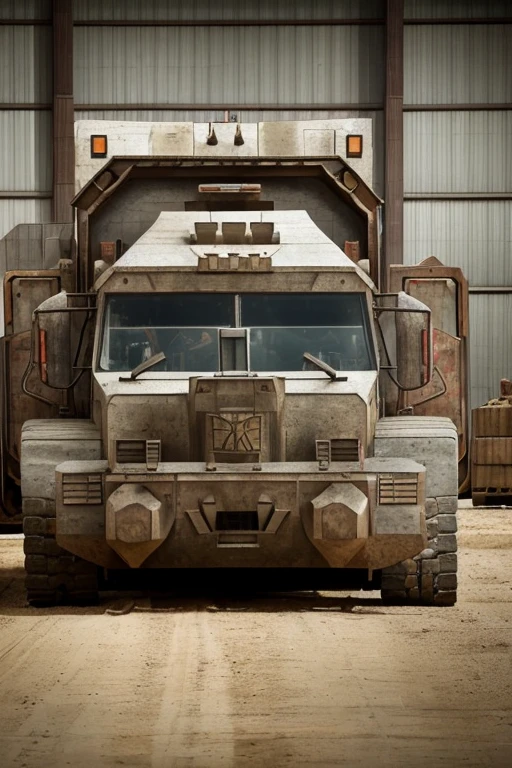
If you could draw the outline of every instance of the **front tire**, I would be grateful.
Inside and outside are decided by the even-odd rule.
[[[37,607],[53,606],[60,604],[96,604],[99,598],[98,585],[98,570],[97,566],[69,553],[58,545],[55,538],[55,518],[30,516],[24,518],[23,525],[25,536],[24,544],[27,599],[30,605]]]
[[[414,603],[429,605],[454,605],[457,599],[457,522],[456,518],[457,504],[457,497],[427,498],[425,507],[428,541],[427,547],[417,556],[382,570],[382,579],[381,594],[383,601],[403,604]]]

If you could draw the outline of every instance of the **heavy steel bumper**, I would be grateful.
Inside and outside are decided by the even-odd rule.
[[[425,547],[426,535],[424,508],[425,467],[410,460],[369,458],[363,464],[334,462],[325,470],[313,462],[208,466],[202,463],[160,463],[154,472],[127,465],[109,470],[105,461],[66,462],[57,466],[57,541],[67,550],[107,568],[264,567],[322,567],[379,569],[418,554]]]

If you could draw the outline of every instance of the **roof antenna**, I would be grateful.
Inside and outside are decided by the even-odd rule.
[[[209,124],[209,133],[207,138],[206,143],[213,146],[218,144],[218,140],[211,122]]]

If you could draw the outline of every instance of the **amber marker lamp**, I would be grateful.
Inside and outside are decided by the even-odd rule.
[[[91,141],[91,158],[107,158],[107,135],[91,135],[90,139]]]
[[[362,157],[363,149],[363,136],[359,134],[350,134],[346,136],[346,158],[358,158]]]

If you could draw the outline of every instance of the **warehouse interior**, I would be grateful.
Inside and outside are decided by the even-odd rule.
[[[342,2],[132,2],[3,1],[0,5],[0,31],[3,62],[0,92],[1,149],[0,204],[0,236],[19,224],[70,220],[69,201],[74,193],[73,124],[75,120],[223,122],[226,118],[243,124],[262,121],[358,118],[373,120],[373,190],[386,201],[385,250],[387,263],[414,264],[434,254],[446,265],[461,267],[470,283],[471,353],[471,403],[474,408],[498,394],[498,381],[509,374],[512,363],[508,330],[512,279],[510,263],[512,166],[511,151],[511,9],[508,1],[439,3],[433,0]],[[4,262],[3,271],[14,266]]]
[[[504,0],[0,0],[0,268],[5,290],[0,308],[0,695],[0,764],[9,768],[116,768],[244,768],[248,766],[431,766],[505,768],[512,764],[512,634],[512,482],[482,482],[471,499],[471,458],[512,477],[512,1]],[[108,328],[108,282],[122,292],[134,273],[142,292],[160,291],[144,273],[144,257],[167,238],[173,270],[198,271],[185,291],[200,290],[213,275],[233,303],[233,338],[249,340],[241,319],[244,293],[268,279],[286,287],[277,248],[300,270],[307,262],[307,249],[292,251],[304,231],[331,269],[329,247],[366,252],[368,276],[342,255],[347,284],[364,286],[372,314],[370,274],[382,294],[400,289],[399,280],[423,280],[416,266],[433,256],[443,264],[456,317],[468,378],[460,386],[456,428],[439,419],[405,442],[398,471],[391,443],[404,438],[386,411],[361,373],[358,396],[343,417],[354,467],[334,475],[339,434],[314,434],[313,423],[336,424],[335,406],[303,399],[283,427],[284,392],[266,367],[254,374],[246,363],[237,409],[259,374],[266,405],[270,449],[259,444],[250,478],[241,462],[232,474],[241,504],[225,509],[206,487],[227,470],[215,453],[215,437],[200,431],[222,398],[222,361],[203,389],[183,384],[185,355],[209,342],[209,322],[192,347],[188,337],[174,354],[182,367],[173,368],[147,330],[131,363],[128,345],[119,378],[106,341],[96,341],[97,383],[84,377],[70,403],[28,386],[29,375],[46,368],[46,327],[32,309],[11,310],[35,274],[65,285],[63,262],[79,264],[67,292],[100,290],[98,334]],[[246,496],[272,463],[303,462],[300,419],[308,423],[307,478],[314,518],[309,530],[297,479],[294,543],[317,547],[297,557],[303,580],[277,581],[271,549],[261,569],[258,548],[266,533],[288,530],[292,508],[265,488],[248,512]],[[424,500],[417,530],[404,523],[397,535],[423,538],[413,553],[378,560],[391,538],[378,540],[375,568],[356,551],[344,560],[329,540],[322,509],[355,509],[355,539],[373,536],[386,495],[407,506],[408,522]],[[182,379],[173,390],[190,401],[171,414],[169,391],[159,416],[145,417],[143,398],[107,417],[107,400],[143,386],[160,372]],[[355,563],[353,586],[312,586],[307,566]],[[329,395],[353,393],[343,377],[315,353],[306,371]],[[141,500],[126,541],[117,528],[123,508],[123,481],[137,482]],[[229,235],[230,181],[242,182],[243,240]],[[225,258],[239,269],[239,252],[254,259],[239,295]],[[87,445],[85,501],[74,517],[69,498],[84,495],[76,467]],[[394,421],[424,415],[408,391]],[[72,601],[59,581],[52,603],[48,586],[67,567]],[[90,420],[68,438],[61,426],[69,415]],[[137,469],[123,467],[120,450],[140,450]],[[289,275],[290,284],[307,305],[306,278]],[[49,261],[48,241],[59,241],[59,271]],[[178,528],[194,554],[168,543]],[[227,144],[243,165],[222,168]],[[134,574],[147,557],[150,564],[140,582],[121,577]],[[295,564],[293,550],[282,548],[279,565]],[[221,550],[231,556],[232,574],[215,559]],[[156,501],[149,489],[156,469],[162,473]],[[141,508],[153,515],[145,541]],[[30,472],[20,481],[22,445]],[[326,297],[329,277],[319,275],[319,292]],[[90,316],[94,301],[72,306]],[[34,411],[25,411],[27,395],[36,392]],[[22,444],[22,414],[32,420]],[[372,491],[371,505],[361,495],[364,481]],[[333,473],[323,486],[313,471]],[[339,488],[356,473],[350,494]],[[200,238],[215,219],[213,239]],[[433,466],[438,490],[428,491]],[[480,408],[493,400],[500,414]],[[361,142],[350,156],[351,136]],[[12,397],[17,380],[24,395]]]

